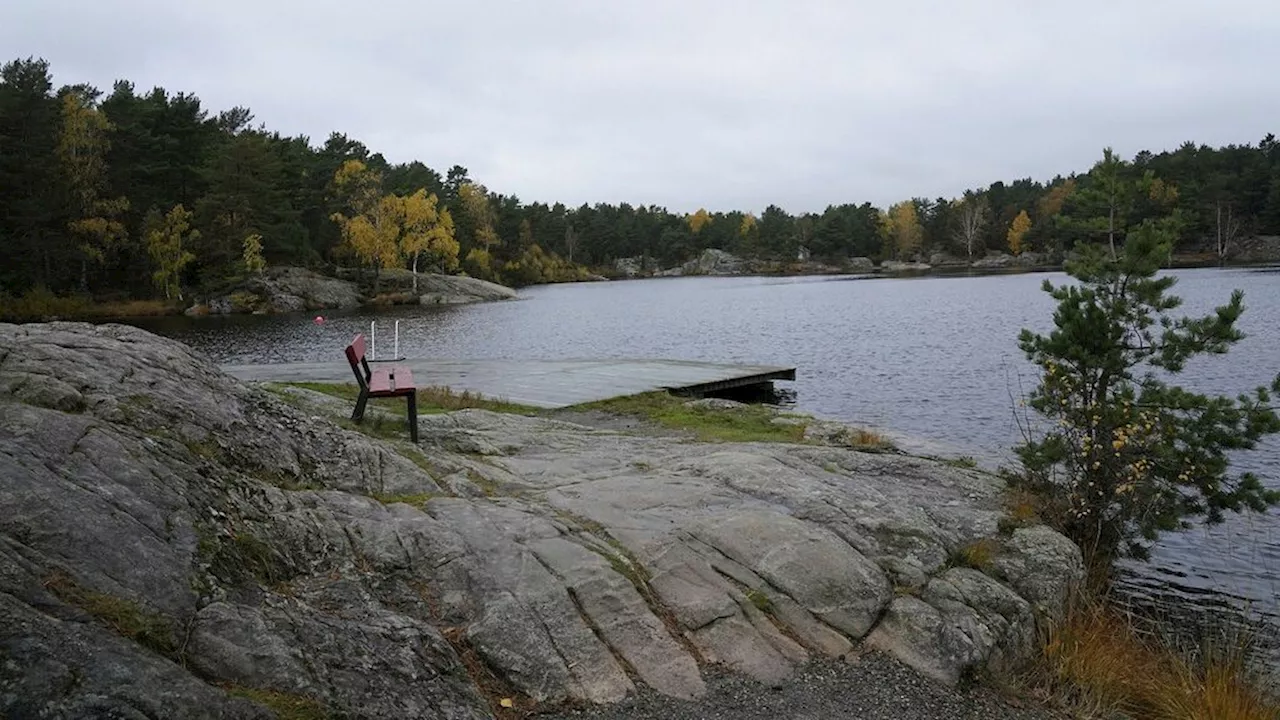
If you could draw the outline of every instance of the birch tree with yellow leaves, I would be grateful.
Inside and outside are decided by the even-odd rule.
[[[380,198],[381,176],[358,160],[347,160],[337,170],[331,185],[333,195],[349,214],[336,212],[330,217],[340,228],[343,248],[364,264],[374,269],[374,294],[378,292],[382,268],[396,265],[399,259],[399,243],[402,209],[399,199],[392,194]]]
[[[399,241],[401,232],[403,211],[400,199],[393,195],[387,195],[377,200],[368,213],[338,220],[342,231],[343,241],[361,262],[373,268],[374,274],[374,294],[379,293],[381,270],[387,267],[395,267],[400,261]]]
[[[887,230],[890,249],[899,259],[908,260],[918,251],[923,243],[923,229],[920,224],[914,202],[910,200],[906,200],[891,206],[886,216],[885,225]]]
[[[475,240],[476,244],[487,252],[491,251],[492,247],[500,243],[500,239],[494,227],[496,218],[485,187],[474,183],[466,183],[459,188],[459,196],[463,209],[474,226]]]
[[[460,246],[454,236],[454,225],[452,216],[448,209],[440,205],[438,198],[435,194],[428,194],[424,188],[419,190],[401,200],[403,224],[400,240],[400,254],[410,260],[413,277],[413,290],[416,295],[418,287],[419,261],[424,260],[442,272],[452,272],[457,269]]]
[[[147,250],[155,266],[153,280],[158,289],[163,291],[166,299],[183,299],[180,280],[183,271],[196,257],[187,249],[201,236],[198,231],[191,228],[192,213],[178,204],[162,217],[156,210],[150,213],[145,223]]]
[[[1007,240],[1010,251],[1015,256],[1020,255],[1023,249],[1023,240],[1032,225],[1029,215],[1024,209],[1013,220],[1007,233]]]
[[[692,234],[696,235],[706,226],[711,223],[712,219],[706,208],[699,208],[697,211],[687,216],[686,220]]]

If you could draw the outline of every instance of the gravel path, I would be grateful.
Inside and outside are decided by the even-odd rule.
[[[646,690],[617,705],[539,716],[539,720],[1004,720],[1052,720],[1064,717],[1030,704],[1018,708],[989,689],[980,687],[964,691],[952,690],[925,678],[880,653],[870,653],[852,662],[821,661],[808,664],[781,688],[769,688],[751,680],[730,675],[709,678],[707,696],[695,702],[679,701]]]

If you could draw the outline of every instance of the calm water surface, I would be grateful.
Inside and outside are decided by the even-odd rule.
[[[1014,413],[1017,398],[1034,386],[1036,375],[1016,347],[1019,329],[1048,330],[1054,303],[1039,287],[1044,280],[1063,281],[1061,273],[974,277],[897,279],[807,278],[680,278],[538,287],[522,291],[522,301],[449,308],[409,308],[333,315],[321,326],[302,316],[161,319],[138,324],[191,344],[222,363],[337,361],[346,342],[376,319],[386,336],[379,348],[388,353],[391,323],[400,320],[400,353],[407,357],[467,359],[657,358],[796,365],[796,405],[804,411],[889,430],[909,448],[976,457],[991,465],[1009,461],[1008,448],[1020,440]],[[1127,585],[1137,597],[1175,595],[1205,607],[1228,604],[1280,620],[1280,512],[1232,518],[1224,526],[1165,536],[1155,549],[1153,563],[1135,570]],[[1280,366],[1280,272],[1262,269],[1176,271],[1185,311],[1198,314],[1226,301],[1232,289],[1243,288],[1248,308],[1239,325],[1249,335],[1226,356],[1202,359],[1188,366],[1180,382],[1199,391],[1234,394],[1269,382]],[[1257,471],[1271,487],[1280,487],[1280,442],[1273,441],[1236,459],[1237,468]]]

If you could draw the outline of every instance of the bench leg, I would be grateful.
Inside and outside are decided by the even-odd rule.
[[[416,408],[416,392],[407,396],[408,417],[411,439],[414,443],[418,443],[418,416]]]
[[[352,414],[351,419],[356,422],[361,422],[368,399],[368,392],[362,391],[359,395],[355,408]]]

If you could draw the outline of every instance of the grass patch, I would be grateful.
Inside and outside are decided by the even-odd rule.
[[[949,565],[953,567],[966,567],[985,572],[991,568],[995,556],[999,553],[1000,547],[996,540],[989,538],[984,538],[966,544],[958,548],[949,556]]]
[[[419,452],[412,450],[400,451],[400,454],[414,464],[425,473],[434,480],[436,479],[436,469],[425,455]]]
[[[1006,490],[1003,504],[1005,513],[999,520],[999,529],[1002,534],[1009,535],[1018,529],[1043,523],[1043,500],[1035,494],[1026,490],[1011,487]]]
[[[246,475],[267,484],[289,491],[315,491],[325,489],[323,485],[311,482],[301,478],[296,478],[278,469],[255,468],[246,471]]]
[[[825,439],[825,444],[849,448],[863,452],[884,452],[896,449],[894,444],[885,436],[870,430],[854,427],[848,427],[842,429],[838,434]]]
[[[332,717],[327,707],[319,701],[302,696],[271,690],[244,687],[232,685],[225,688],[229,695],[246,699],[270,709],[279,720],[325,720]]]
[[[111,302],[101,302],[84,295],[59,296],[44,288],[35,288],[15,297],[0,292],[0,321],[21,322],[39,321],[51,318],[72,319],[117,318],[172,315],[181,313],[181,306],[172,302],[153,300],[135,300]]]
[[[474,469],[467,469],[466,473],[468,480],[478,487],[482,491],[486,497],[495,497],[501,494],[501,486],[496,482],[486,477]]]
[[[431,499],[444,496],[440,493],[424,492],[423,493],[407,494],[375,494],[371,495],[372,498],[384,504],[390,505],[391,504],[402,503],[419,507],[423,507]]]
[[[876,432],[860,428],[855,428],[853,432],[853,446],[856,448],[862,448],[878,450],[891,450],[895,447],[891,441],[886,437]]]
[[[772,422],[778,415],[766,407],[748,405],[728,410],[720,410],[686,406],[687,398],[681,398],[659,391],[574,406],[574,410],[595,411],[636,417],[653,422],[668,428],[691,431],[701,442],[766,442],[799,443],[803,441],[805,425],[780,425]]]
[[[775,612],[775,607],[771,599],[764,593],[757,589],[749,589],[746,593],[746,598],[759,610],[764,614],[772,616]]]
[[[198,546],[199,555],[209,564],[209,572],[215,577],[225,582],[236,584],[255,582],[260,585],[270,587],[289,580],[293,575],[279,556],[268,544],[247,531],[240,531],[231,536],[217,536],[201,535]]]
[[[298,382],[294,383],[286,383],[286,385],[311,391],[350,401],[354,404],[359,394],[358,386],[352,383],[327,383],[305,382]]]
[[[58,571],[45,580],[44,586],[60,599],[84,611],[102,622],[118,634],[167,657],[175,657],[178,648],[171,622],[162,615],[146,611],[133,601],[83,588],[68,576]]]
[[[221,455],[221,450],[210,436],[200,440],[183,440],[183,445],[195,456],[202,459],[213,461],[218,459]]]
[[[540,410],[532,407],[484,397],[480,394],[467,391],[458,392],[446,387],[433,386],[419,389],[417,393],[418,414],[428,414],[467,409],[481,409],[508,414],[529,415],[539,414]],[[353,383],[331,383],[297,382],[288,385],[332,396],[355,403],[359,394],[358,386]],[[400,398],[374,398],[369,401],[371,409],[380,400],[397,403],[403,415],[404,400]]]
[[[390,415],[385,412],[370,412],[371,408],[366,408],[366,414],[359,423],[348,418],[340,420],[339,425],[371,436],[387,440],[409,440],[409,432],[408,421],[403,412],[399,415]]]
[[[943,461],[945,465],[961,469],[976,469],[978,465],[977,461],[972,456],[963,456],[961,457],[947,459]]]
[[[418,406],[420,411],[424,408],[445,411],[451,411],[465,409],[482,409],[495,412],[531,416],[541,412],[538,408],[507,402],[503,400],[487,398],[480,394],[468,391],[456,392],[447,387],[433,386],[418,390]]]
[[[583,532],[588,533],[608,545],[611,551],[606,552],[596,551],[607,560],[615,572],[629,580],[644,597],[650,597],[649,584],[651,577],[648,571],[630,552],[622,543],[611,535],[603,525],[592,519],[580,516],[563,509],[557,509],[556,512],[562,521],[575,526]]]
[[[631,583],[643,598],[650,599],[652,594],[649,588],[650,575],[645,567],[633,559],[610,538],[606,537],[606,541],[616,551],[605,555],[612,569]]]
[[[597,536],[603,540],[607,540],[609,537],[606,529],[603,525],[592,519],[577,515],[567,510],[555,508],[556,515],[567,524],[576,526],[583,531]]]
[[[1041,668],[1051,696],[1082,714],[1105,717],[1121,713],[1140,720],[1272,720],[1280,717],[1280,699],[1267,691],[1264,680],[1248,667],[1251,640],[1240,631],[1212,635],[1195,653],[1177,649],[1177,643],[1123,611],[1095,597],[1076,596],[1063,621],[1049,629]]]

